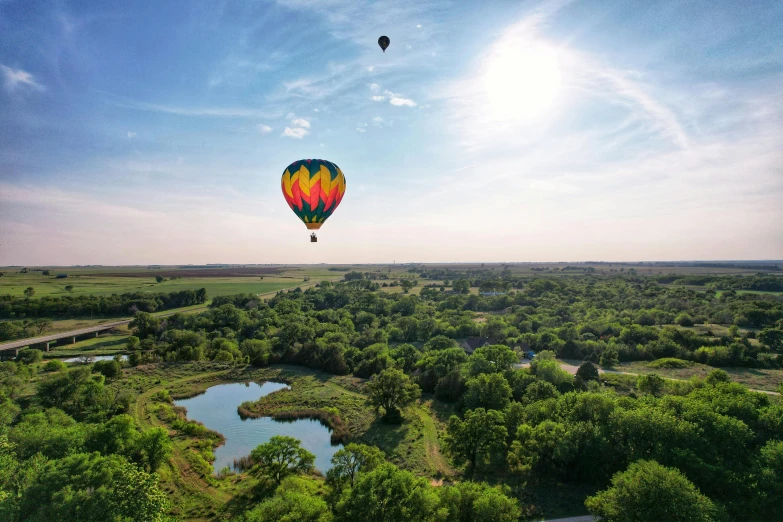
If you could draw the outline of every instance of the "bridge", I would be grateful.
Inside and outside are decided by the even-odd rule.
[[[100,332],[106,331],[116,327],[129,324],[132,319],[127,319],[75,330],[42,336],[18,340],[6,343],[0,344],[0,358],[16,357],[21,349],[28,347],[39,347],[48,352],[50,348],[50,343],[66,339],[70,339],[72,344],[76,342],[76,338],[92,334],[95,334],[96,338]]]

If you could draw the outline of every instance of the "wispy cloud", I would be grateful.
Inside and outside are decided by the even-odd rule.
[[[12,92],[17,92],[23,89],[39,91],[44,91],[45,87],[36,81],[32,74],[21,69],[16,69],[0,64],[0,70],[2,71],[4,78],[4,85],[7,91]]]
[[[415,107],[417,104],[413,100],[405,98],[398,97],[394,97],[390,98],[389,103],[392,105],[396,106]]]
[[[285,137],[289,137],[297,139],[301,139],[310,132],[304,128],[296,127],[292,128],[286,126],[281,136]]]
[[[267,134],[269,133],[273,130],[270,126],[262,124],[258,124],[257,127],[258,131],[262,134]]]
[[[310,128],[310,123],[306,119],[300,118],[296,118],[291,121],[292,125],[302,127],[308,129]]]
[[[128,131],[127,134],[127,138],[132,139],[136,137],[137,135],[137,133],[136,132]]]

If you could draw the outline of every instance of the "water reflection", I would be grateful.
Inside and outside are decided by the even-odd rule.
[[[317,420],[303,419],[291,421],[276,421],[268,417],[243,419],[238,415],[237,407],[247,401],[252,401],[288,386],[282,383],[267,382],[261,385],[251,382],[217,385],[210,388],[203,394],[192,398],[175,401],[175,405],[187,408],[187,418],[203,423],[208,428],[224,435],[225,443],[214,451],[216,459],[213,465],[216,474],[225,466],[231,466],[234,460],[248,455],[257,445],[268,441],[273,435],[284,435],[291,436],[301,441],[304,448],[316,455],[315,467],[325,473],[331,466],[330,459],[342,445],[331,445],[331,431]]]

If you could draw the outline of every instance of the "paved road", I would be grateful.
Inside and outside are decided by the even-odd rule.
[[[130,323],[132,319],[125,319],[117,321],[103,323],[90,327],[64,332],[30,338],[27,338],[0,344],[0,352],[53,341],[107,330]],[[180,312],[180,310],[171,310],[164,313],[156,314],[156,317],[165,317]],[[207,305],[202,307],[188,309],[186,313],[205,309]]]
[[[10,350],[24,347],[36,344],[40,344],[70,337],[74,337],[92,333],[104,331],[122,325],[128,324],[131,319],[108,323],[104,323],[91,327],[65,332],[13,341],[8,343],[0,344],[0,351]]]

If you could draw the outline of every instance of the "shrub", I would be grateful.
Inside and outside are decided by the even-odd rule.
[[[68,367],[64,362],[55,359],[54,360],[50,360],[46,362],[44,366],[44,370],[48,372],[53,372],[62,370]]]
[[[647,364],[648,367],[655,368],[676,369],[680,369],[689,367],[695,364],[691,361],[688,361],[676,358],[668,357],[653,361]]]

